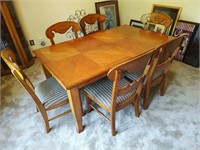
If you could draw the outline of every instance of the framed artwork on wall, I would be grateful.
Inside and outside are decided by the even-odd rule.
[[[171,17],[172,21],[172,22],[169,28],[166,33],[169,35],[172,35],[176,26],[176,24],[180,16],[182,8],[180,7],[170,6],[155,4],[153,4],[152,12],[156,12],[165,14]]]
[[[196,48],[191,48],[191,44],[193,43],[194,38],[197,33],[197,31],[199,27],[199,23],[192,22],[181,20],[177,22],[173,35],[174,37],[178,37],[179,36],[184,35],[184,37],[181,47],[181,53],[180,53],[176,56],[175,57],[176,60],[183,61],[186,57],[186,56],[188,53],[194,55],[194,56],[192,57],[199,57],[195,55],[199,55],[199,50],[198,48],[194,49]],[[191,62],[192,61],[195,59],[193,58],[193,60],[191,58]],[[193,51],[193,53],[190,52]],[[198,42],[197,43],[198,45]]]
[[[142,22],[137,20],[131,19],[130,22],[130,24],[128,25],[140,28],[143,28],[143,23]]]
[[[106,16],[106,19],[103,25],[105,30],[108,29],[119,26],[120,24],[119,17],[118,2],[119,1],[104,1],[102,2],[96,2],[95,4],[96,12],[102,14]]]

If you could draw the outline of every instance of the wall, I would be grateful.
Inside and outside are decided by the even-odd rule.
[[[25,34],[26,39],[29,40],[33,39],[35,42],[35,46],[30,46],[31,51],[41,47],[39,43],[39,39],[44,38],[46,45],[50,45],[50,41],[46,38],[45,34],[45,30],[51,25],[57,22],[67,20],[68,17],[75,14],[75,10],[80,10],[84,9],[88,13],[94,13],[96,12],[95,7],[95,2],[102,1],[100,0],[15,0],[14,3],[15,8],[17,12],[21,25]],[[58,41],[62,41],[59,38]]]
[[[104,0],[15,0],[14,2],[16,10],[27,40],[34,39],[36,45],[29,48],[32,50],[42,47],[39,44],[38,38],[44,38],[48,46],[50,44],[49,40],[46,38],[45,33],[46,28],[56,22],[66,20],[70,15],[74,15],[75,10],[79,10],[84,9],[88,13],[95,13],[95,6],[94,2],[102,1]],[[121,24],[129,24],[130,19],[134,19],[139,20],[143,14],[151,12],[152,4],[161,4],[182,7],[182,11],[180,19],[197,22],[200,22],[200,5],[199,0],[119,0],[119,6],[120,20]]]
[[[182,11],[180,17],[180,19],[189,21],[198,22],[200,23],[200,1],[198,0],[117,0],[119,1],[120,17],[121,24],[129,24],[131,18],[132,19],[140,20],[140,17],[144,14],[148,13],[152,11],[152,5],[155,4],[159,4],[171,6],[175,6],[182,7]]]

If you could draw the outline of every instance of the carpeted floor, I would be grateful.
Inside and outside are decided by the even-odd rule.
[[[139,118],[136,118],[134,113],[133,106],[131,105],[121,111],[117,112],[116,121],[116,128],[118,132],[115,137],[111,137],[110,124],[94,111],[87,114],[83,117],[83,124],[85,128],[83,132],[79,134],[76,132],[74,120],[72,114],[65,116],[50,123],[52,130],[46,135],[43,124],[39,113],[37,113],[31,98],[11,74],[1,78],[1,92],[0,137],[0,150],[22,150],[20,149],[32,150],[40,149],[41,150],[56,150],[65,149],[69,150],[84,149],[93,150],[100,149],[104,150],[117,149],[121,150],[124,149],[153,150],[196,150],[200,149],[200,96],[199,92],[200,88],[200,70],[177,61],[174,61],[168,76],[166,86],[167,88],[164,96],[160,98],[158,88],[152,88],[151,95],[152,102],[148,110],[142,110]],[[29,76],[34,85],[45,79],[40,63],[37,60],[34,65],[27,69],[25,69],[25,73]],[[61,110],[51,112],[51,115]],[[85,110],[85,103],[83,102]]]

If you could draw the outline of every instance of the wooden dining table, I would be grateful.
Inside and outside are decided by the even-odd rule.
[[[166,42],[174,38],[173,37],[133,27],[127,25],[124,25],[107,30],[98,32],[73,40],[60,43],[42,48],[32,51],[44,67],[45,74],[48,78],[49,73],[59,82],[66,91],[68,95],[71,109],[76,123],[76,129],[78,133],[82,132],[84,128],[82,124],[82,104],[79,93],[79,89],[92,83],[106,76],[108,71],[113,67],[123,62],[138,56],[143,55],[157,46]]]

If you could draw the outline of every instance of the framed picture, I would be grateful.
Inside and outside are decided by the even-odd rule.
[[[97,14],[98,13],[102,14],[106,16],[106,19],[103,25],[105,30],[108,29],[115,27],[120,25],[119,16],[118,5],[118,1],[105,1],[101,2],[96,2],[95,5]]]
[[[137,20],[131,19],[130,22],[130,24],[128,25],[140,28],[143,28],[143,23],[142,22]]]
[[[185,54],[187,54],[190,50],[191,52],[190,46],[191,48],[191,43],[193,42],[194,36],[195,36],[199,26],[199,23],[190,22],[188,21],[181,20],[177,22],[173,35],[175,37],[177,37],[181,35],[184,35],[184,37],[181,47],[181,53],[176,56],[175,55],[175,59],[180,60],[178,61],[183,61]],[[196,50],[192,50],[195,51],[199,51],[198,49]],[[194,55],[194,52],[193,53]]]
[[[154,30],[156,32],[163,33],[164,32],[166,27],[165,26],[160,24],[156,24]]]
[[[166,33],[169,35],[172,35],[176,26],[176,24],[180,16],[182,8],[180,7],[170,6],[155,4],[153,4],[152,12],[156,12],[166,14],[171,17],[172,21],[172,22]]]
[[[184,55],[183,62],[195,67],[200,67],[200,48],[199,44],[200,38],[200,25],[198,25],[197,30],[194,37],[189,44],[188,48],[187,49],[185,54]],[[194,35],[193,33],[192,37]]]

